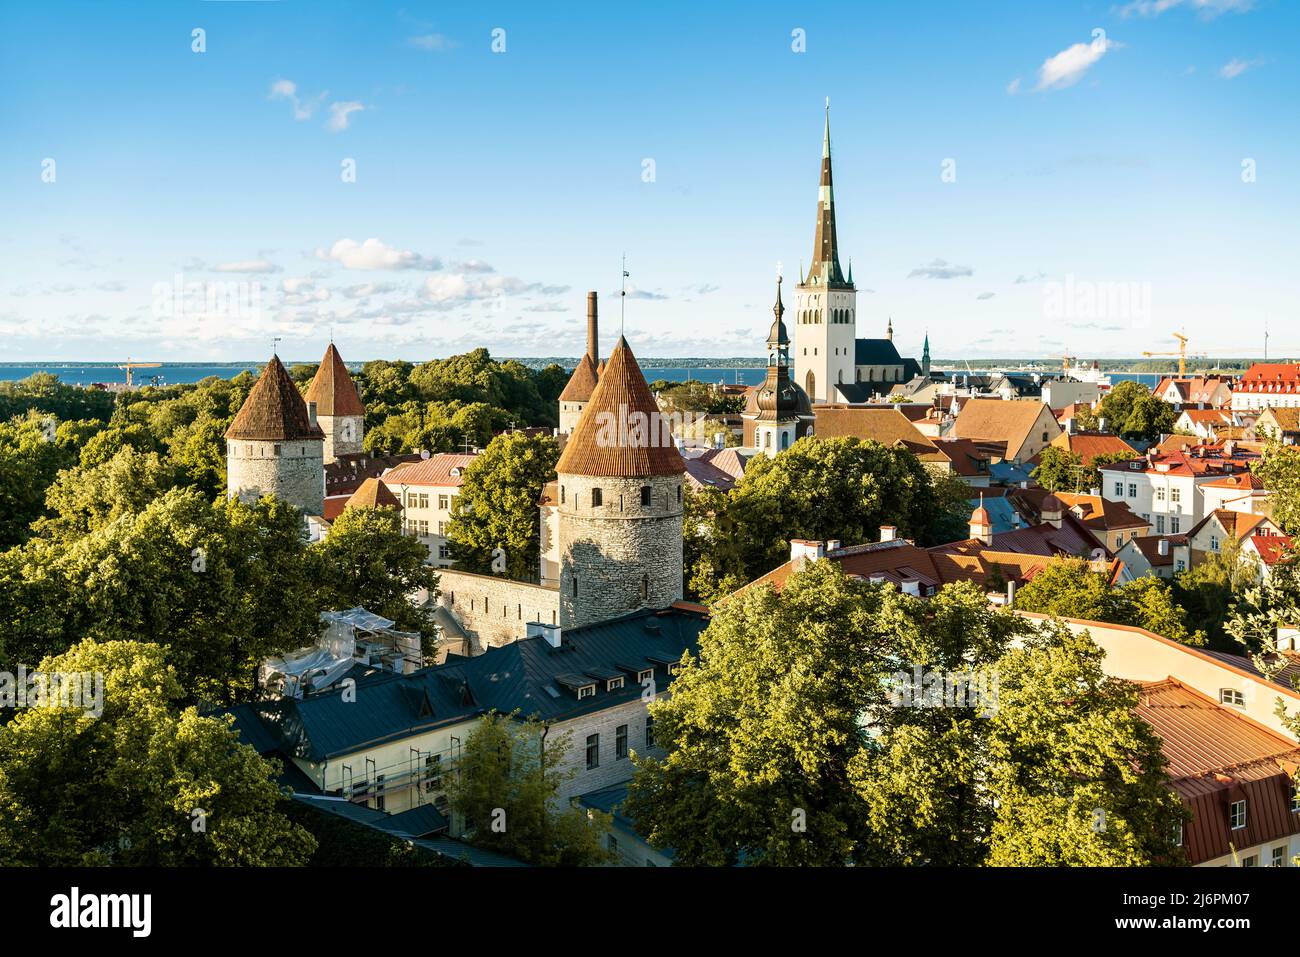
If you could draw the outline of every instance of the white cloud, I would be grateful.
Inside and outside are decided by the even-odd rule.
[[[340,132],[349,128],[351,114],[365,110],[364,104],[354,101],[330,103],[330,117],[326,124],[326,128],[332,132]]]
[[[419,49],[436,52],[445,52],[455,47],[456,43],[444,35],[437,32],[409,37],[407,42],[411,46]]]
[[[1230,80],[1235,78],[1253,67],[1258,65],[1258,61],[1245,61],[1238,58],[1233,58],[1218,71],[1219,76],[1224,79]]]
[[[1005,91],[1010,95],[1014,95],[1018,92],[1021,82],[1021,78],[1017,77],[1008,84]]]
[[[441,268],[441,262],[435,258],[426,258],[413,251],[397,249],[387,245],[376,238],[370,238],[359,244],[353,240],[345,238],[338,241],[327,251],[318,247],[314,254],[317,259],[336,262],[349,269],[378,270],[392,270],[415,269],[435,270]]]
[[[909,274],[908,278],[948,279],[973,275],[973,268],[966,266],[952,264],[940,258],[936,258],[927,264],[913,269]]]
[[[1119,44],[1106,38],[1104,34],[1088,43],[1077,43],[1045,60],[1039,70],[1039,81],[1036,90],[1063,89],[1076,83],[1096,63],[1110,50],[1116,48]]]
[[[294,119],[301,121],[309,119],[328,93],[323,92],[313,98],[305,99],[299,96],[296,84],[292,81],[285,79],[277,79],[272,82],[267,99],[276,100],[287,100],[292,103]]]
[[[1169,10],[1181,7],[1188,7],[1196,11],[1204,19],[1211,19],[1225,12],[1244,13],[1254,8],[1254,0],[1132,0],[1116,10],[1121,17],[1139,16],[1144,17],[1156,17]]]
[[[220,264],[214,267],[212,271],[230,273],[255,273],[262,274],[279,272],[282,268],[264,259],[240,261]]]

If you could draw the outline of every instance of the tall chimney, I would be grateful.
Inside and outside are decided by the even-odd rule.
[[[594,366],[599,364],[597,291],[589,291],[587,299],[587,352]]]

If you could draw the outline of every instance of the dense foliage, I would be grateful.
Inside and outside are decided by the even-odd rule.
[[[1128,865],[1174,862],[1173,827],[1183,815],[1178,798],[1165,786],[1159,738],[1134,712],[1137,688],[1104,675],[1100,651],[1088,638],[1051,625],[1036,630],[1011,613],[991,610],[981,590],[969,585],[949,586],[927,602],[846,575],[832,562],[814,562],[790,578],[779,594],[769,586],[753,587],[724,602],[701,637],[699,658],[685,658],[671,697],[652,706],[657,740],[670,749],[666,759],[640,759],[624,810],[655,846],[675,848],[677,863],[689,865],[878,865],[921,864]],[[969,676],[981,694],[909,699],[902,693],[915,668],[940,677]]]

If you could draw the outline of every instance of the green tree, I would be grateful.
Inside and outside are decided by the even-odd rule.
[[[691,592],[707,602],[769,571],[789,558],[789,539],[838,539],[849,545],[878,540],[880,525],[896,525],[900,536],[919,539],[924,545],[943,540],[969,516],[968,490],[960,488],[961,499],[953,499],[955,486],[945,485],[908,450],[854,438],[820,439],[803,438],[774,459],[759,455],[752,459],[742,480],[723,498],[711,498],[707,512],[693,516],[688,551],[700,557],[687,571]]]
[[[672,847],[683,865],[985,864],[1158,863],[1171,860],[1171,834],[1180,803],[1164,786],[1158,738],[1131,713],[1137,695],[1100,672],[1101,652],[1090,640],[1049,624],[1037,630],[1020,616],[990,608],[980,589],[968,583],[947,587],[928,602],[844,575],[835,562],[810,563],[789,578],[779,594],[767,585],[748,589],[722,602],[701,638],[698,657],[685,657],[669,698],[652,706],[657,740],[669,750],[664,759],[639,759],[624,809],[655,846]],[[931,676],[972,681],[981,693],[945,701],[903,695],[915,668]],[[1099,807],[1111,816],[1112,831],[1080,828]],[[1037,832],[1030,843],[1018,840],[1017,822],[1033,821]]]
[[[31,523],[46,514],[45,493],[60,470],[73,464],[76,459],[76,430],[71,423],[59,423],[53,416],[31,412],[27,416],[0,423],[0,550],[21,543],[29,537]]]
[[[11,660],[29,663],[46,654],[55,654],[88,636],[100,640],[149,640],[170,646],[170,659],[190,700],[237,702],[254,694],[256,669],[265,657],[315,642],[319,627],[319,608],[307,569],[299,511],[269,496],[253,506],[235,500],[211,503],[191,489],[173,489],[136,514],[126,513],[114,521],[68,543],[38,541],[0,557],[0,624]]]
[[[492,712],[483,716],[466,738],[454,775],[449,775],[448,798],[453,812],[463,821],[466,837],[473,844],[540,866],[583,866],[610,862],[611,854],[602,844],[611,824],[609,816],[598,811],[589,813],[575,806],[557,807],[559,789],[566,777],[560,769],[569,742],[565,735],[544,735],[538,722]]]
[[[1102,399],[1100,405],[1100,417],[1106,419],[1110,430],[1127,438],[1155,441],[1163,434],[1171,433],[1177,416],[1172,405],[1156,398],[1148,387],[1134,380],[1126,380],[1115,385]]]
[[[194,708],[176,709],[181,690],[162,647],[152,643],[86,641],[41,664],[41,671],[102,675],[102,714],[53,704],[19,709],[9,723],[0,727],[0,864],[50,866],[124,865],[131,866],[281,866],[302,864],[316,848],[313,837],[282,814],[277,762],[264,760],[249,746],[241,744],[226,720],[199,716]]]
[[[1270,443],[1265,449],[1261,460],[1253,466],[1253,470],[1272,494],[1270,498],[1271,516],[1289,536],[1300,534],[1300,446],[1292,446]]]
[[[141,453],[127,444],[112,459],[95,466],[78,466],[62,471],[46,492],[46,504],[53,515],[38,521],[36,527],[43,534],[67,540],[71,540],[112,523],[122,516],[141,512],[154,500],[176,484],[176,470],[154,453]]]
[[[1172,839],[1176,825],[1186,819],[1179,797],[1168,787],[1159,735],[1135,713],[1139,691],[1137,685],[1108,677],[1101,666],[1104,654],[1089,638],[1058,625],[1029,634],[1022,646],[1009,649],[998,665],[998,709],[989,722],[987,787],[997,809],[990,837],[988,864],[995,866],[1131,866],[1180,863],[1180,854]]]
[[[430,612],[413,605],[409,597],[422,590],[427,591],[431,604],[437,595],[437,572],[426,563],[429,551],[417,538],[402,534],[400,512],[394,508],[348,507],[333,523],[326,538],[308,548],[311,577],[317,584],[316,603],[323,609],[344,610],[358,605],[394,621],[399,629],[419,632],[426,637],[433,637],[435,632]]]
[[[1063,492],[1078,493],[1082,486],[1084,469],[1081,458],[1078,454],[1056,446],[1048,446],[1039,453],[1039,463],[1031,473],[1031,477],[1039,486],[1052,492]]]
[[[1017,609],[1054,616],[1137,626],[1181,643],[1198,646],[1206,643],[1205,633],[1191,630],[1186,611],[1178,604],[1172,585],[1154,576],[1145,576],[1118,587],[1111,587],[1106,573],[1092,569],[1087,560],[1061,557],[1050,562],[1029,582],[1017,591],[1015,605]]]
[[[537,574],[540,539],[538,503],[543,486],[555,478],[555,466],[559,456],[558,447],[552,438],[521,433],[503,433],[492,440],[485,450],[465,469],[455,511],[448,529],[448,539],[459,567],[472,572],[492,573],[493,550],[499,547],[505,551],[505,574],[519,580],[534,580]]]
[[[1260,577],[1258,559],[1244,552],[1238,539],[1229,536],[1222,543],[1219,551],[1209,553],[1190,568],[1178,574],[1173,583],[1175,603],[1186,611],[1187,618],[1202,625],[1207,633],[1207,645],[1217,650],[1237,651],[1235,643],[1226,630],[1234,605],[1245,599],[1249,590],[1255,586]]]

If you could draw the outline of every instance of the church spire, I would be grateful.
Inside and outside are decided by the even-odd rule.
[[[847,285],[839,263],[835,219],[829,125],[829,99],[827,97],[817,221],[812,266],[809,273],[809,282],[819,282],[824,285]]]

